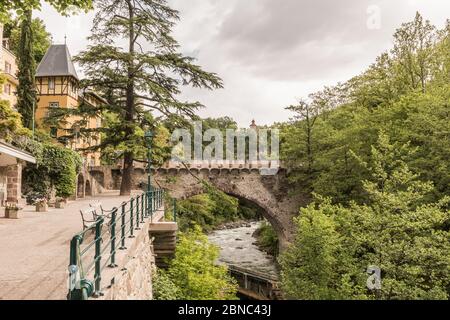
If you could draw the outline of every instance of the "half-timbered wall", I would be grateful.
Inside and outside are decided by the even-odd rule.
[[[38,93],[41,96],[66,95],[67,95],[75,99],[79,98],[78,97],[78,88],[76,80],[71,77],[38,77],[36,80],[36,85]]]

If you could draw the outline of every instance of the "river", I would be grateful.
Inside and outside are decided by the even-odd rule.
[[[212,243],[220,247],[220,253],[219,262],[222,263],[234,265],[269,275],[274,277],[278,277],[278,271],[275,263],[272,257],[258,248],[254,243],[256,240],[252,235],[262,223],[260,222],[250,222],[248,226],[230,229],[217,230],[211,233],[208,237]]]

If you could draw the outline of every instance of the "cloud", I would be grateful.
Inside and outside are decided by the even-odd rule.
[[[256,0],[169,0],[169,4],[180,11],[181,20],[174,30],[175,38],[180,41],[182,53],[196,57],[198,62],[205,70],[218,73],[224,80],[225,89],[213,91],[184,88],[181,98],[201,102],[208,107],[199,113],[203,116],[232,116],[241,126],[247,126],[254,117],[258,123],[269,124],[275,121],[286,121],[290,115],[284,108],[299,98],[324,86],[344,81],[361,72],[380,54],[392,47],[392,35],[401,23],[413,19],[415,12],[419,11],[441,28],[450,11],[450,2],[446,0]],[[66,32],[70,49],[73,54],[85,48],[92,18],[92,13],[74,18],[63,18],[46,5],[40,15],[51,28],[56,40],[61,42]],[[367,29],[368,12],[367,8],[374,5],[380,8],[380,29]]]

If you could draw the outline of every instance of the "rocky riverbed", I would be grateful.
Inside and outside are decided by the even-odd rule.
[[[237,222],[222,226],[217,230],[212,232],[208,237],[210,241],[220,247],[221,251],[220,252],[219,262],[233,265],[264,273],[271,276],[278,277],[278,271],[273,257],[262,251],[256,244],[257,239],[252,236],[261,224],[261,222]]]

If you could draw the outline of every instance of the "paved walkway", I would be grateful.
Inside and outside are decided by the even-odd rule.
[[[22,211],[23,217],[18,220],[4,219],[4,211],[0,208],[0,299],[50,300],[65,299],[67,292],[67,268],[69,260],[69,244],[72,237],[82,229],[82,225],[79,210],[87,207],[95,200],[99,200],[105,208],[109,209],[129,199],[129,197],[120,197],[117,192],[109,192],[94,198],[88,198],[69,203],[65,209],[50,208],[48,213],[40,213],[34,212],[34,207],[28,206]]]

